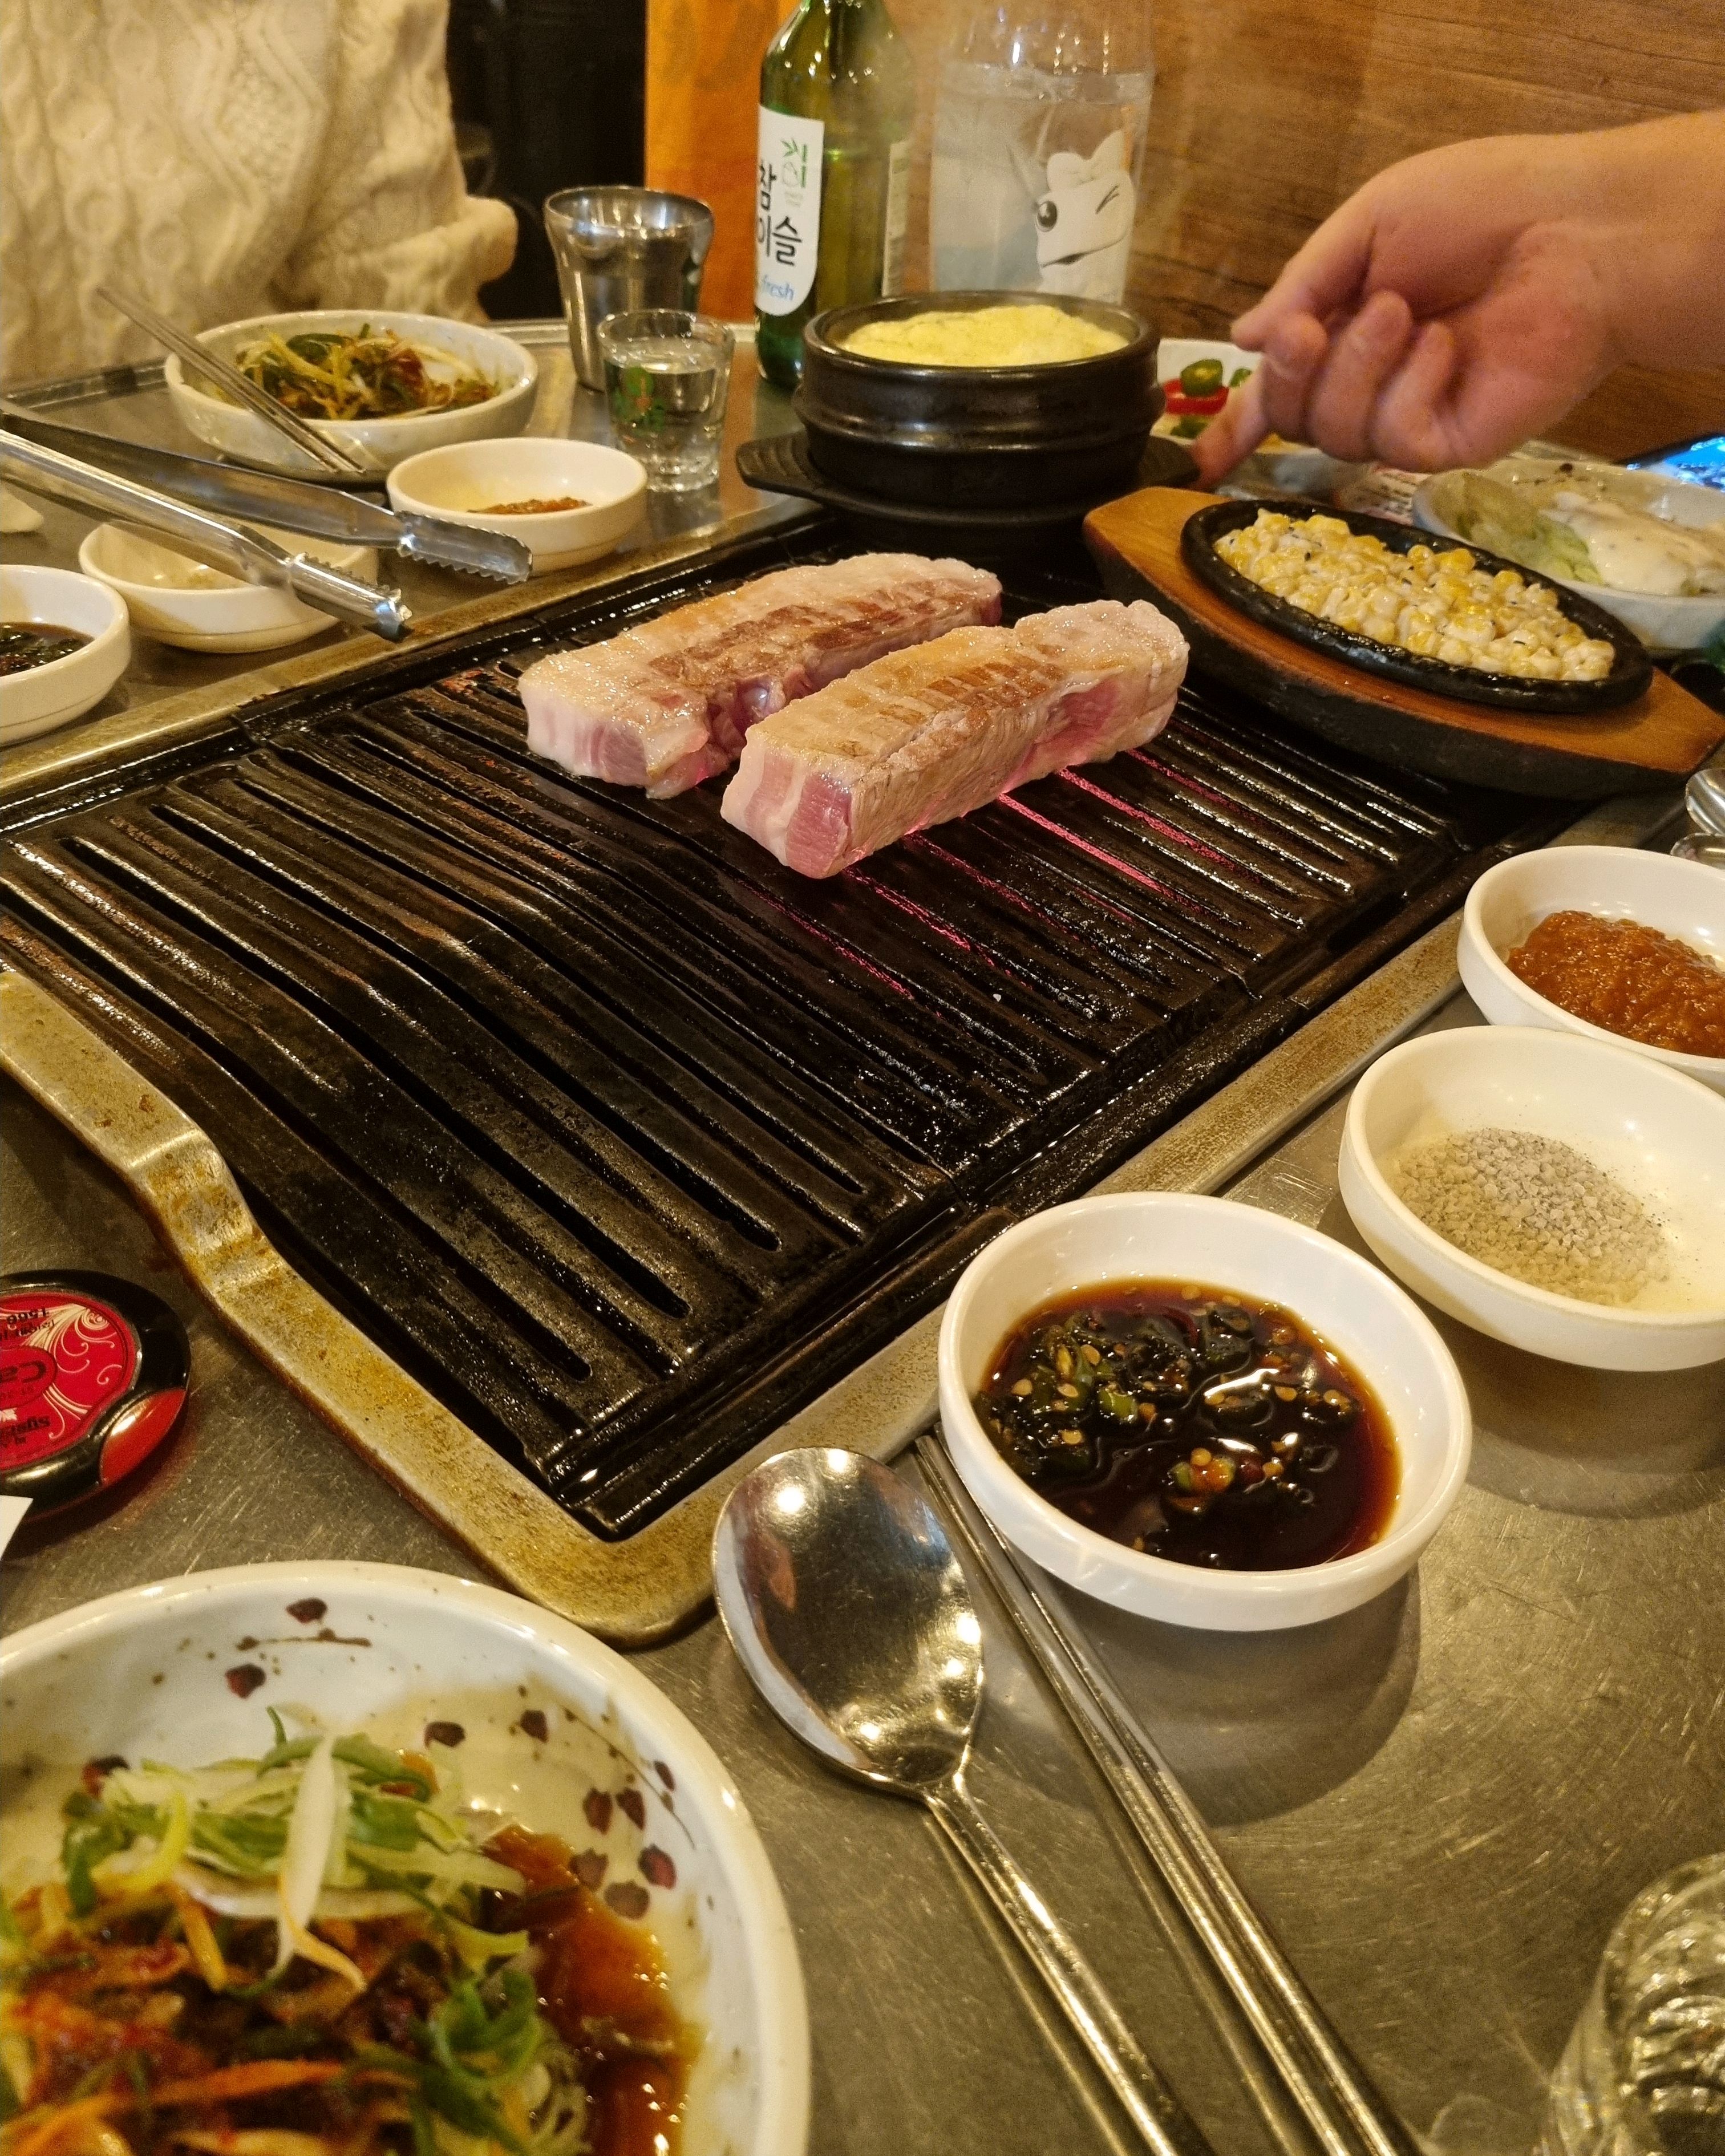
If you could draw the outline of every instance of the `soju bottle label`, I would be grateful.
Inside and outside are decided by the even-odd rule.
[[[904,287],[904,260],[909,211],[911,143],[908,139],[891,144],[889,152],[884,239],[881,297],[889,298],[897,295]]]
[[[764,315],[791,315],[808,300],[814,286],[819,245],[824,124],[820,121],[782,113],[763,105],[759,108],[757,202],[757,309]]]

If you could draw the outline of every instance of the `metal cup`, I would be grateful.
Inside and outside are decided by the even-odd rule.
[[[601,321],[611,315],[662,308],[697,312],[702,272],[715,228],[711,208],[693,198],[642,188],[612,187],[566,190],[549,197],[543,208],[544,223],[557,264],[575,371],[583,387],[603,390],[605,376],[596,332]]]

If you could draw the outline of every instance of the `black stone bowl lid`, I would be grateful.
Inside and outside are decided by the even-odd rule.
[[[804,372],[793,403],[799,417],[830,432],[962,452],[1008,444],[1046,447],[1117,436],[1152,424],[1162,408],[1162,391],[1155,378],[1156,336],[1148,325],[1126,308],[1064,295],[998,290],[916,294],[829,310],[811,321],[804,334]],[[1006,305],[1052,306],[1124,337],[1124,345],[1090,357],[1003,368],[920,365],[868,357],[846,349],[843,341],[866,325],[933,311],[972,311]]]
[[[1551,682],[1496,674],[1410,653],[1319,619],[1254,583],[1216,552],[1216,542],[1228,532],[1249,525],[1266,508],[1297,517],[1316,513],[1337,517],[1355,532],[1376,536],[1393,552],[1405,552],[1421,544],[1442,552],[1453,545],[1422,529],[1368,514],[1253,500],[1223,501],[1194,515],[1181,530],[1181,556],[1197,578],[1249,619],[1337,661],[1440,696],[1499,709],[1576,716],[1595,715],[1630,703],[1645,692],[1653,680],[1652,661],[1637,637],[1614,616],[1550,578],[1470,544],[1466,549],[1488,574],[1506,569],[1550,588],[1563,615],[1588,635],[1611,644],[1615,655],[1610,673],[1594,681]]]

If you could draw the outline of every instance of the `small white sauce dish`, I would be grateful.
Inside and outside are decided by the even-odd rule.
[[[1360,1256],[1324,1235],[1260,1209],[1225,1199],[1174,1194],[1137,1194],[1086,1198],[1034,1215],[990,1243],[966,1268],[944,1312],[937,1358],[942,1426],[957,1468],[974,1501],[1014,1547],[1070,1586],[1130,1613],[1190,1627],[1231,1632],[1284,1629],[1332,1618],[1377,1596],[1411,1568],[1461,1493],[1471,1456],[1472,1419],[1455,1362],[1430,1321],[1394,1283]],[[994,1448],[972,1407],[1009,1333],[1040,1306],[1055,1296],[1114,1283],[1169,1279],[1223,1289],[1285,1306],[1371,1383],[1389,1419],[1400,1458],[1400,1486],[1385,1534],[1368,1549],[1318,1566],[1271,1571],[1211,1571],[1139,1553],[1069,1518],[1024,1481]]]
[[[121,595],[137,629],[160,642],[186,649],[213,653],[264,651],[300,643],[330,627],[334,619],[305,604],[292,592],[253,583],[182,554],[157,536],[124,525],[104,524],[87,533],[79,549],[81,569]],[[316,540],[265,526],[254,527],[290,553],[302,553],[355,577],[374,581],[378,562],[376,549]]]
[[[131,659],[130,625],[126,603],[105,585],[86,576],[45,566],[7,565],[0,567],[0,618],[10,624],[59,627],[91,639],[63,658],[0,679],[0,742],[13,742],[38,736],[82,715],[100,701],[124,672]]]
[[[40,530],[44,521],[42,512],[9,489],[0,487],[0,534],[14,536]]]
[[[1350,1101],[1339,1155],[1339,1191],[1357,1230],[1384,1265],[1419,1296],[1475,1330],[1538,1355],[1589,1368],[1646,1371],[1694,1368],[1725,1358],[1725,1101],[1692,1079],[1617,1044],[1543,1029],[1497,1026],[1459,1028],[1421,1036],[1388,1050],[1358,1081]],[[1527,1284],[1467,1255],[1425,1226],[1394,1193],[1389,1176],[1403,1148],[1484,1127],[1527,1131],[1571,1146],[1641,1201],[1665,1228],[1669,1270],[1620,1307],[1583,1301]]]
[[[256,1755],[273,1741],[266,1710],[274,1706],[293,1732],[365,1733],[389,1746],[418,1749],[428,1720],[458,1722],[463,1733],[455,1760],[467,1801],[605,1857],[607,1882],[651,1881],[646,1921],[661,1949],[672,2004],[704,2033],[686,2092],[682,2156],[804,2156],[811,2075],[805,1996],[793,1936],[768,1859],[731,1777],[691,1722],[638,1670],[563,1619],[490,1587],[408,1568],[323,1560],[207,1571],[119,1592],[13,1634],[0,1648],[0,1800],[8,1870],[52,1857],[64,1830],[58,1808],[86,1759],[116,1753],[188,1766]],[[629,1793],[598,1825],[583,1798],[593,1789]],[[249,1665],[252,1688],[238,1697],[224,1673]],[[649,1845],[670,1861],[649,1872],[641,1860]]]
[[[1614,847],[1558,846],[1517,856],[1496,865],[1472,886],[1464,911],[1458,957],[1462,981],[1483,1015],[1493,1024],[1547,1027],[1625,1049],[1725,1092],[1725,1060],[1648,1045],[1592,1024],[1532,990],[1504,962],[1548,914],[1576,911],[1611,920],[1629,918],[1689,945],[1725,967],[1725,876],[1707,865],[1661,854]]]
[[[443,518],[516,537],[530,548],[536,575],[603,558],[632,530],[644,512],[647,474],[639,460],[616,449],[583,441],[534,436],[433,449],[404,461],[391,473],[387,490],[396,511]],[[493,506],[524,501],[576,499],[583,507],[522,515],[498,515]]]
[[[359,457],[381,475],[409,455],[444,444],[520,434],[531,416],[536,395],[537,360],[531,352],[488,326],[390,310],[306,311],[250,318],[203,331],[198,341],[234,363],[240,350],[273,331],[284,338],[317,331],[357,334],[367,327],[387,329],[424,352],[445,355],[460,367],[475,369],[497,385],[497,393],[480,403],[381,418],[345,421],[307,420],[318,433]],[[300,476],[326,479],[331,476],[319,461],[249,408],[188,383],[181,360],[171,355],[165,362],[165,383],[177,416],[198,440],[239,461]]]
[[[1601,583],[1583,583],[1541,572],[1528,572],[1597,603],[1624,623],[1653,651],[1698,650],[1725,623],[1725,593],[1680,596],[1634,591]],[[1610,485],[1622,500],[1673,525],[1697,530],[1725,521],[1725,494],[1716,489],[1651,473],[1637,473],[1608,465]],[[1413,520],[1425,529],[1468,546],[1450,520],[1456,489],[1465,473],[1434,474],[1422,481],[1413,496]],[[1558,477],[1565,468],[1560,459],[1513,455],[1485,469],[1487,476],[1512,485]],[[1576,459],[1573,463],[1585,468],[1589,459]]]

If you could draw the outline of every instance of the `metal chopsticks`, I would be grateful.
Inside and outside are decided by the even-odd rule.
[[[916,1459],[1085,1743],[1326,2156],[1417,2156],[1417,2145],[1352,2056],[1228,1867],[1199,1814],[1105,1672],[1082,1645],[1050,1589],[1029,1580],[1011,1548],[971,1500],[937,1436],[930,1433],[914,1447]]]
[[[317,432],[221,357],[143,301],[105,284],[95,286],[96,295],[128,317],[189,367],[249,408],[326,469],[347,478],[378,479],[379,474],[368,465]]]

